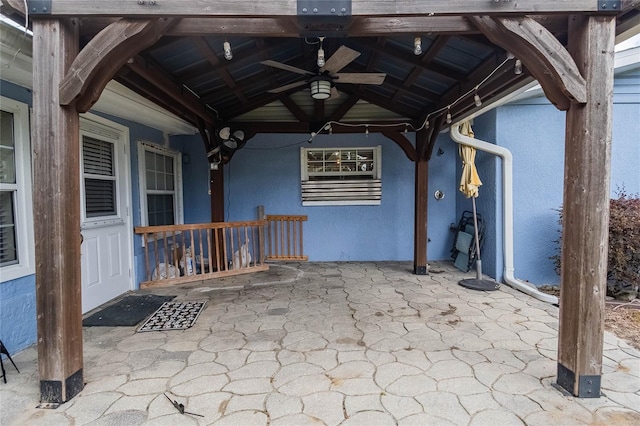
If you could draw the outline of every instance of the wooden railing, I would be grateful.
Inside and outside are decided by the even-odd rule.
[[[141,283],[141,288],[155,287],[267,270],[268,266],[265,262],[263,231],[267,221],[228,222],[140,227],[134,229],[135,233],[142,235],[143,240],[146,272],[146,281]]]
[[[290,260],[307,261],[309,257],[303,254],[303,222],[307,220],[307,215],[266,215],[267,227],[267,260]]]

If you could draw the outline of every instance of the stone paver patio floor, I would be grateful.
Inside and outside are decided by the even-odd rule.
[[[18,374],[8,364],[8,384],[0,384],[1,424],[181,425],[196,424],[235,425],[394,425],[524,425],[640,424],[640,353],[611,334],[605,334],[601,399],[579,399],[564,395],[554,387],[556,372],[558,309],[505,286],[494,292],[479,292],[458,286],[459,279],[474,275],[460,273],[447,263],[432,263],[430,276],[413,276],[409,262],[276,263],[266,272],[155,290],[153,294],[174,294],[177,300],[208,300],[207,306],[192,328],[182,331],[136,333],[135,327],[84,327],[84,375],[86,386],[78,396],[56,409],[38,409],[37,351],[32,347],[13,356],[22,373]],[[187,410],[204,417],[179,414],[163,394],[184,404]]]

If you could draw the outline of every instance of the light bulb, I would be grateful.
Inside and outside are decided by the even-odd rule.
[[[404,134],[406,135],[408,131],[408,126],[409,125],[405,124]]]
[[[522,63],[520,59],[516,59],[514,66],[514,71],[516,75],[518,75],[522,74]]]
[[[415,55],[419,55],[422,54],[422,50],[421,39],[420,37],[415,37],[414,40],[414,53]]]
[[[452,120],[452,116],[450,112],[448,112],[446,116],[446,122],[447,124],[451,124]]]
[[[425,123],[425,129],[429,129],[430,128],[430,124],[428,120],[426,120]]]
[[[325,49],[321,48],[318,50],[317,63],[318,67],[323,67],[325,64],[325,57],[324,50]]]
[[[223,43],[224,55],[225,59],[227,60],[231,60],[233,57],[230,44],[227,40]]]
[[[365,135],[368,139],[369,131],[368,126],[367,124],[365,132]]]
[[[480,107],[482,104],[482,102],[478,94],[476,93],[474,97],[474,100],[476,107]]]

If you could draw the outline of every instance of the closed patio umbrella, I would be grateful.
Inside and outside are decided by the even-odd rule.
[[[477,272],[476,279],[469,279],[461,280],[459,284],[468,288],[488,291],[497,290],[499,286],[495,281],[486,280],[482,279],[482,268],[480,252],[476,205],[475,199],[479,196],[479,188],[482,184],[475,165],[476,148],[466,145],[459,145],[459,153],[462,160],[463,166],[459,189],[467,198],[471,198],[473,207],[474,231],[477,258],[476,265]],[[469,122],[465,122],[461,125],[460,134],[470,137],[474,137],[473,131]]]

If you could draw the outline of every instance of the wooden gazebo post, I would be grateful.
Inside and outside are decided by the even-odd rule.
[[[427,247],[428,237],[427,233],[428,209],[428,168],[429,162],[425,155],[419,155],[424,152],[428,143],[428,133],[423,129],[416,133],[416,147],[417,157],[414,164],[415,170],[414,203],[414,271],[415,275],[425,275],[428,273],[427,266]]]
[[[563,212],[563,231],[558,362],[558,384],[577,397],[599,397],[602,365],[604,322],[604,305],[606,289],[610,184],[615,22],[614,16],[572,16],[569,25],[569,50],[586,81],[587,99],[586,104],[572,103],[566,115],[565,166]]]
[[[39,19],[33,21],[33,104],[34,108],[32,148],[33,152],[33,197],[36,269],[36,286],[38,357],[41,403],[54,405],[68,401],[83,389],[83,360],[81,295],[80,175],[79,116],[75,106],[62,106],[60,100],[60,84],[78,52],[78,26],[76,20],[58,19]]]

